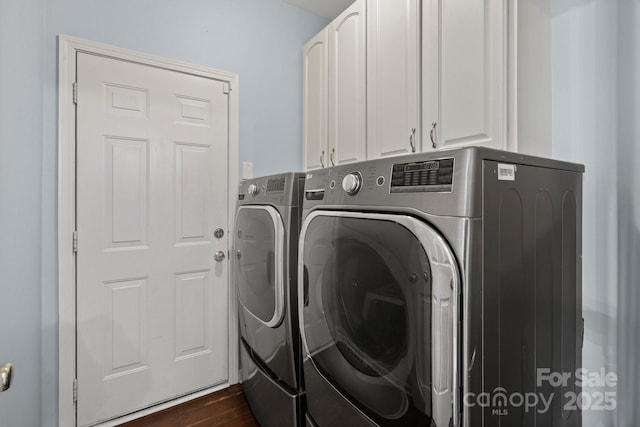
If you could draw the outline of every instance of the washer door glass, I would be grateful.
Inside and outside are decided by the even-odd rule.
[[[317,370],[337,389],[371,419],[382,425],[425,425],[448,426],[454,414],[454,367],[455,315],[453,294],[457,291],[457,273],[453,256],[442,238],[426,224],[409,216],[337,212],[315,212],[306,219],[302,231],[300,272],[304,290],[300,300],[304,339],[307,351]]]
[[[273,207],[267,206],[243,206],[238,211],[236,218],[235,248],[236,254],[236,281],[239,300],[243,307],[267,326],[273,327],[278,325],[282,319],[284,295],[283,282],[283,259],[284,229],[281,217]]]

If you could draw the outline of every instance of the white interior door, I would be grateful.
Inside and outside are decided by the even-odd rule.
[[[228,380],[227,262],[215,262],[214,255],[218,250],[227,253],[227,233],[221,238],[214,237],[215,228],[228,229],[227,204],[228,92],[223,82],[134,63],[79,52],[77,59],[78,104],[77,109],[77,335],[78,425],[89,425],[129,413]]]

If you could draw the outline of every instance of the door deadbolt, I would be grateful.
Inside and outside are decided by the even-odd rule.
[[[221,228],[216,228],[214,232],[214,236],[218,239],[222,238],[224,235],[224,230]]]

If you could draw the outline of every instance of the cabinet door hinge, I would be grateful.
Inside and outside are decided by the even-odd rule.
[[[73,253],[77,253],[78,249],[78,234],[77,230],[73,232],[72,239],[72,245]]]
[[[78,398],[78,381],[76,377],[73,382],[73,401],[74,403],[77,402]]]
[[[77,104],[78,100],[78,86],[77,82],[73,82],[73,103],[76,104]]]
[[[231,86],[229,82],[224,82],[223,85],[223,93],[225,94],[229,94],[231,90]]]

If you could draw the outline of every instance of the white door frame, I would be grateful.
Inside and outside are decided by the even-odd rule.
[[[228,216],[227,233],[233,230],[236,202],[235,196],[238,186],[239,106],[239,76],[234,73],[221,71],[66,35],[59,35],[58,78],[58,268],[59,348],[59,426],[76,426],[76,414],[74,396],[74,382],[76,375],[76,263],[73,247],[73,234],[76,228],[76,121],[73,84],[76,80],[76,53],[84,52],[208,78],[228,83],[231,90],[229,95],[228,156]],[[236,345],[238,335],[236,294],[230,268],[228,276],[229,298],[229,384],[238,383],[238,349]]]

